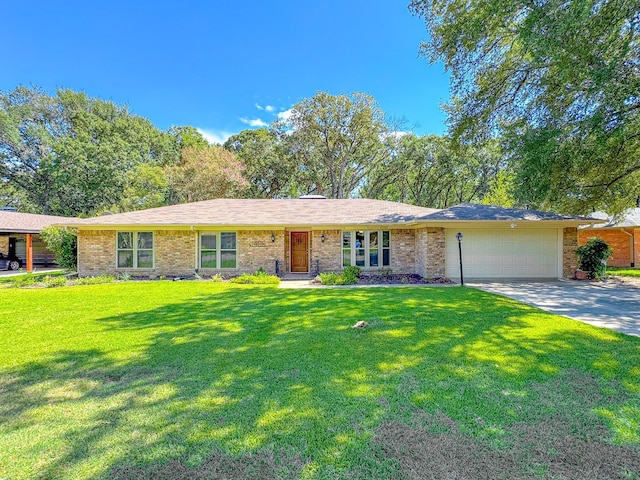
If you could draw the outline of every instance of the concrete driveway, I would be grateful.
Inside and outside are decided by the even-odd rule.
[[[613,283],[594,283],[566,280],[568,281],[538,282],[475,282],[468,284],[468,286],[509,297],[550,312],[568,317],[601,327],[609,328],[616,331],[631,335],[640,336],[640,288]]]

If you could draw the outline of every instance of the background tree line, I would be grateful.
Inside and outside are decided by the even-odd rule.
[[[432,135],[422,137],[400,132],[388,120],[373,98],[363,93],[335,96],[322,92],[295,105],[289,119],[276,121],[267,128],[241,131],[222,145],[209,145],[194,127],[184,126],[161,131],[144,118],[131,114],[126,107],[69,90],[59,90],[52,96],[36,88],[18,87],[13,91],[0,94],[0,201],[29,212],[74,216],[88,216],[106,212],[119,212],[219,197],[236,198],[272,198],[295,197],[304,194],[320,194],[333,198],[364,197],[384,199],[435,207],[444,207],[466,201],[481,201],[490,191],[502,164],[500,152],[496,145],[462,149],[447,138]]]
[[[440,208],[467,201],[580,213],[601,209],[615,214],[640,202],[640,3],[626,0],[499,0],[469,3],[465,0],[411,0],[410,11],[424,18],[429,40],[422,52],[433,62],[442,62],[451,75],[451,97],[445,108],[448,115],[448,135],[418,137],[393,124],[371,96],[361,93],[334,96],[321,92],[294,105],[289,118],[276,121],[267,128],[239,132],[222,145],[209,146],[196,129],[186,126],[160,131],[147,120],[130,113],[125,107],[65,89],[49,95],[39,89],[20,87],[10,92],[0,92],[0,202],[28,211],[64,215],[91,215],[106,211],[123,211],[218,197],[280,198],[315,193],[334,198],[365,197],[392,200]]]

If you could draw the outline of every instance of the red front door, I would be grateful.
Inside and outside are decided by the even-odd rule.
[[[309,251],[308,232],[291,232],[291,272],[298,273],[304,273],[308,272],[309,258]]]

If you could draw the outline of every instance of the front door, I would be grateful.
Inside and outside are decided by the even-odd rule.
[[[308,272],[309,259],[308,238],[308,232],[291,232],[291,272],[296,273],[304,273]]]

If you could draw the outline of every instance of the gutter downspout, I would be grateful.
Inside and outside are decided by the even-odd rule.
[[[634,241],[634,235],[628,232],[623,228],[625,227],[621,227],[620,229],[623,233],[627,234],[630,238],[631,242],[630,255],[631,253],[630,262],[630,266],[634,268],[635,262],[635,245],[633,239]]]

